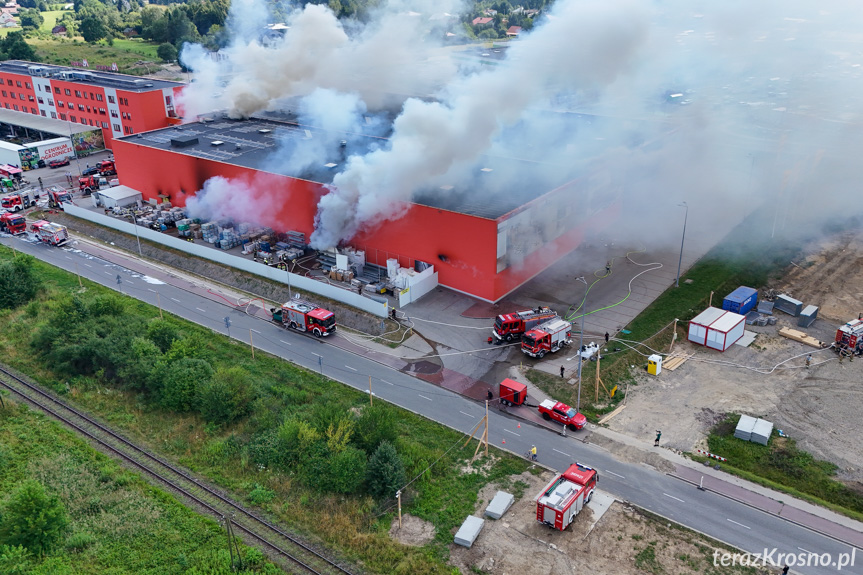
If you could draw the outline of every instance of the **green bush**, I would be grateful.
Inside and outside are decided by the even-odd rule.
[[[16,546],[0,545],[0,573],[8,575],[24,575],[31,572],[31,554],[25,547],[20,545]]]
[[[394,444],[397,438],[395,412],[385,406],[378,405],[364,406],[354,428],[353,435],[353,443],[371,455],[382,442],[387,441]]]
[[[35,298],[41,288],[41,281],[34,275],[32,265],[35,260],[31,255],[19,254],[12,260],[0,264],[0,309],[12,309],[24,304]]]
[[[26,480],[13,490],[0,518],[0,543],[11,546],[23,546],[35,554],[42,554],[49,550],[64,533],[69,523],[62,503],[55,497],[46,495],[43,485],[33,480]]]
[[[213,376],[200,384],[198,395],[198,403],[201,414],[209,422],[220,424],[230,423],[246,415],[250,409],[255,397],[255,390],[250,380],[250,374],[241,367],[234,366],[225,368],[219,368]]]
[[[405,471],[401,460],[392,444],[386,441],[381,443],[368,462],[366,480],[369,493],[377,499],[382,499],[394,497],[397,490],[401,489],[406,483]]]
[[[209,362],[202,359],[182,358],[169,364],[162,366],[163,372],[160,376],[161,386],[160,401],[164,407],[181,412],[191,411],[194,407],[198,388],[209,385],[214,372]]]

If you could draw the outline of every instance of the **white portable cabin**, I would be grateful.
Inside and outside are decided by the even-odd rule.
[[[743,336],[745,328],[745,316],[716,308],[710,307],[689,322],[688,340],[721,351],[726,350]]]
[[[108,189],[100,190],[97,192],[93,192],[94,202],[98,201],[107,209],[124,207],[138,204],[142,199],[142,193],[126,186],[119,185]]]

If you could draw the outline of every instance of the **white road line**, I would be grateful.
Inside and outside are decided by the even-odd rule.
[[[352,370],[356,372],[358,371],[357,369],[347,365],[345,365],[345,367]]]
[[[571,455],[564,452],[560,451],[556,449],[553,449],[553,451],[554,451],[568,457],[572,457]]]
[[[732,520],[727,518],[727,522],[728,521],[735,524],[745,528],[747,529],[751,529],[751,528],[747,526]]]
[[[504,429],[504,431],[520,437],[520,434],[514,432],[507,429]]]
[[[609,470],[605,470],[605,472],[616,476],[622,479],[625,479],[625,477],[621,475],[616,473]]]
[[[420,397],[427,400],[432,401],[433,401],[432,399],[427,397],[420,394],[418,394],[419,396]]]
[[[181,301],[175,298],[169,298],[173,301],[178,302],[176,303],[181,303]]]
[[[72,260],[72,258],[68,256],[63,256],[67,259]]]
[[[103,273],[106,273],[108,275],[113,275],[111,276],[115,275],[111,272],[104,271]]]
[[[196,306],[196,309],[202,312],[206,313],[206,310],[205,310],[201,308],[197,308]]]
[[[394,385],[394,384],[388,381],[381,379],[380,381],[387,384],[392,385],[390,386]]]
[[[475,416],[465,412],[461,411],[458,411],[461,413],[469,417],[474,418],[475,418]]]
[[[89,264],[86,263],[82,264],[88,267],[92,268],[93,267]]]
[[[684,502],[683,500],[674,496],[672,496],[666,493],[663,493],[664,496],[671,498],[680,502]]]
[[[252,328],[251,331],[259,334],[262,332],[259,332],[259,331]]]
[[[312,351],[312,355],[314,355],[321,358],[324,357],[320,355],[313,352]]]
[[[155,293],[157,293],[156,290],[155,290],[148,288],[148,291]]]
[[[284,344],[289,346],[292,345],[292,344],[283,340],[278,340],[282,343],[284,343]]]
[[[811,555],[812,553],[812,552],[800,547],[798,547],[798,549],[806,553]]]

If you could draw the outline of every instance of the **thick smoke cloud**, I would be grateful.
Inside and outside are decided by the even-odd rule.
[[[240,119],[264,110],[291,110],[302,123],[319,128],[303,147],[285,140],[278,156],[285,173],[332,159],[341,169],[319,205],[314,244],[322,249],[403,214],[417,194],[457,199],[467,193],[476,202],[492,202],[515,189],[548,189],[581,173],[606,172],[622,185],[627,211],[635,216],[619,225],[617,234],[650,235],[653,242],[676,238],[680,229],[661,223],[678,215],[677,203],[688,201],[692,226],[702,232],[728,230],[724,217],[741,217],[755,201],[778,204],[770,224],[787,229],[861,211],[848,199],[861,175],[852,154],[861,142],[861,10],[849,0],[744,2],[592,0],[558,0],[530,32],[508,46],[506,58],[492,66],[456,67],[447,49],[435,49],[435,39],[443,37],[443,12],[460,13],[457,5],[405,1],[384,3],[365,24],[340,22],[323,6],[310,5],[290,13],[286,37],[269,43],[259,41],[260,10],[234,2],[231,23],[236,36],[218,62],[193,46],[183,51],[183,61],[196,71],[196,81],[183,97],[187,115],[219,108]],[[338,143],[368,129],[365,117],[396,102],[399,111],[385,144],[373,149],[348,144],[349,157]],[[495,171],[482,173],[479,168],[496,159]]]

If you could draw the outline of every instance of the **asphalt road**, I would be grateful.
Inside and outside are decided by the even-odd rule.
[[[367,393],[370,376],[373,395],[467,434],[473,429],[485,413],[483,405],[355,354],[307,336],[289,331],[230,307],[84,253],[71,246],[60,249],[5,236],[0,241],[47,262],[154,305],[159,301],[163,310],[248,343],[251,335],[256,348],[291,361]],[[691,485],[663,474],[648,465],[618,462],[613,454],[593,445],[587,445],[571,437],[563,437],[493,411],[490,415],[490,443],[518,454],[525,453],[533,443],[538,447],[540,463],[556,469],[564,469],[575,460],[599,470],[601,488],[619,499],[630,502],[748,552],[761,553],[778,548],[772,557],[787,553],[829,553],[831,561],[837,561],[841,553],[851,553],[852,547],[797,525],[711,492],[703,492]],[[820,574],[836,573],[836,566],[792,567],[794,573]],[[854,573],[863,565],[863,551],[857,551],[855,567],[847,566],[844,571]],[[226,328],[224,317],[231,319],[231,328]]]

